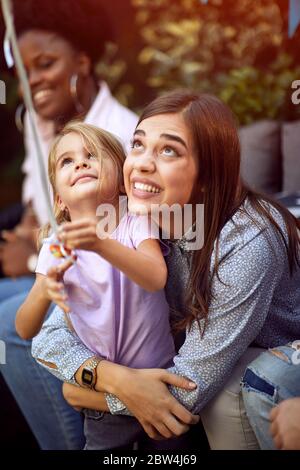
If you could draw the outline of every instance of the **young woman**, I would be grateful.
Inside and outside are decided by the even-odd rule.
[[[290,213],[273,201],[248,189],[240,179],[240,157],[239,142],[235,121],[229,109],[214,97],[194,94],[188,91],[175,91],[155,99],[143,112],[135,131],[131,151],[125,163],[124,171],[125,185],[130,205],[146,204],[149,210],[151,204],[172,206],[176,202],[183,208],[186,203],[196,209],[196,204],[203,203],[205,216],[203,249],[195,251],[190,250],[187,237],[177,240],[169,239],[170,252],[166,258],[169,273],[166,294],[178,329],[185,328],[186,338],[174,359],[174,367],[164,370],[132,369],[103,360],[93,370],[96,389],[107,394],[99,395],[99,409],[110,409],[111,413],[132,413],[140,422],[150,437],[169,437],[184,432],[193,418],[191,412],[200,414],[212,448],[235,449],[258,448],[244,411],[239,383],[246,365],[263,349],[297,339],[300,322],[300,283],[298,222]],[[63,313],[57,308],[33,342],[33,355],[53,373],[63,380],[82,384],[82,372],[86,363],[95,355],[84,346],[76,335],[64,328]],[[88,406],[87,401],[81,399],[76,387],[70,385],[65,388],[65,394],[74,406]],[[160,191],[151,194],[146,190],[136,191],[135,178],[142,179],[146,185],[155,185]],[[184,375],[197,384],[196,390],[188,391],[181,388],[185,382]],[[69,241],[67,232],[64,241]]]
[[[98,0],[46,0],[42,2],[38,0],[13,0],[16,29],[21,55],[27,72],[37,119],[37,124],[46,165],[50,146],[57,133],[69,120],[79,116],[86,122],[116,134],[124,144],[124,148],[129,149],[129,139],[136,125],[137,117],[113,98],[106,83],[98,79],[95,70],[104,48],[105,41],[110,35],[108,21]],[[36,236],[39,226],[47,221],[43,189],[39,177],[35,148],[27,114],[24,116],[24,139],[26,155],[23,166],[25,177],[23,187],[24,216],[19,226],[13,231],[3,233],[6,242],[1,247],[0,259],[6,279],[0,279],[0,339],[6,343],[8,363],[1,367],[1,372],[28,422],[41,448],[46,449],[65,449],[82,448],[83,440],[80,417],[66,406],[60,391],[60,383],[37,367],[28,354],[31,344],[18,338],[14,327],[16,312],[28,294],[34,282],[33,272],[37,263]],[[56,402],[49,400],[48,387],[56,397]],[[34,383],[40,383],[40,391],[36,397]],[[39,404],[34,410],[31,403]]]

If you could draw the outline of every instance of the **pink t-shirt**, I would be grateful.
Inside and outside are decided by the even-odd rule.
[[[68,304],[71,310],[69,316],[75,331],[81,340],[89,349],[111,361],[127,366],[139,368],[166,367],[170,365],[175,354],[174,345],[169,323],[169,308],[165,298],[164,289],[154,293],[148,292],[139,286],[95,252],[83,250],[76,250],[77,262],[67,270],[63,280],[68,298]],[[149,225],[147,216],[137,216],[126,214],[121,220],[118,227],[110,237],[135,250],[142,241],[151,238],[158,238]],[[53,236],[44,240],[39,256],[36,272],[45,275],[50,267],[60,264],[62,260],[54,257],[49,250],[49,245],[55,241]]]

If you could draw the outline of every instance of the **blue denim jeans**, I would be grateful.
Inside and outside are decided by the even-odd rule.
[[[15,331],[15,317],[18,309],[25,299],[34,281],[34,277],[26,276],[16,280],[6,279],[0,280],[0,340],[5,341],[6,351],[6,364],[0,365],[0,370],[38,442],[41,449],[47,450],[80,449],[84,447],[83,425],[81,415],[70,407],[63,398],[62,391],[62,383],[42,367],[31,356],[31,341],[22,340]],[[0,406],[6,406],[2,402]]]
[[[119,450],[132,450],[135,442],[139,450],[152,452],[184,450],[189,451],[196,448],[193,440],[192,431],[197,437],[197,448],[200,450],[209,448],[201,424],[197,425],[187,433],[179,437],[157,441],[149,438],[138,421],[133,416],[117,415],[111,415],[110,413],[84,409],[84,428],[86,440],[85,450],[108,450],[112,449]]]
[[[105,450],[130,447],[141,438],[145,436],[145,432],[140,424],[134,417],[119,415],[111,415],[110,413],[84,409],[84,430],[86,441],[85,450]]]
[[[297,345],[300,345],[300,341],[271,349],[263,353],[248,366],[242,380],[242,390],[244,403],[249,420],[258,440],[260,447],[265,450],[270,449],[276,449],[269,431],[270,424],[269,417],[272,408],[285,399],[292,398],[300,395],[300,350],[297,350]]]

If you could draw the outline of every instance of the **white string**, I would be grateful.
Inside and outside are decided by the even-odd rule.
[[[9,39],[8,40],[7,30],[5,34],[4,42],[3,46],[5,59],[7,64],[8,68],[12,68],[14,65],[14,61],[11,53]]]

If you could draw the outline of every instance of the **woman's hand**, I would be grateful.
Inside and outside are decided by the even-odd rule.
[[[271,426],[270,431],[277,449],[288,450],[300,450],[300,397],[285,400],[272,409],[270,416]]]
[[[73,261],[70,259],[64,260],[64,262],[57,266],[49,269],[45,278],[44,285],[44,293],[46,298],[55,303],[66,313],[67,313],[71,310],[66,303],[67,299],[64,289],[64,284],[61,282],[63,278],[64,273],[73,265]]]
[[[3,230],[1,234],[3,239],[5,240],[0,247],[0,261],[2,264],[3,273],[7,276],[12,277],[19,277],[19,276],[31,274],[31,272],[28,268],[28,259],[31,255],[36,253],[37,240],[38,236],[38,222],[31,207],[29,206],[26,208],[20,224],[16,226],[14,230],[11,231],[7,230]]]
[[[93,251],[98,251],[98,248],[101,242],[100,238],[97,235],[97,225],[98,221],[97,218],[85,218],[73,222],[69,222],[65,223],[60,227],[58,235],[59,240],[65,244],[67,248],[74,249],[81,249]]]
[[[116,395],[127,407],[139,421],[148,435],[154,439],[158,439],[162,437],[167,438],[178,436],[188,431],[190,425],[195,424],[199,421],[199,416],[196,416],[191,413],[175,399],[168,389],[167,384],[172,385],[189,390],[194,390],[197,386],[187,379],[168,372],[162,369],[132,369],[112,364],[107,361],[101,361],[98,367],[99,382],[105,385],[105,377],[109,377],[109,372],[104,369],[110,368],[113,385],[107,391]],[[112,365],[115,370],[113,372]]]
[[[20,237],[17,232],[11,231],[2,231],[2,237],[4,238],[5,242],[1,244],[0,251],[0,260],[2,264],[2,268],[3,272],[6,276],[13,277],[19,277],[19,276],[31,274],[29,270],[27,265],[29,256],[35,253],[36,251],[35,247],[32,241],[28,239]]]

